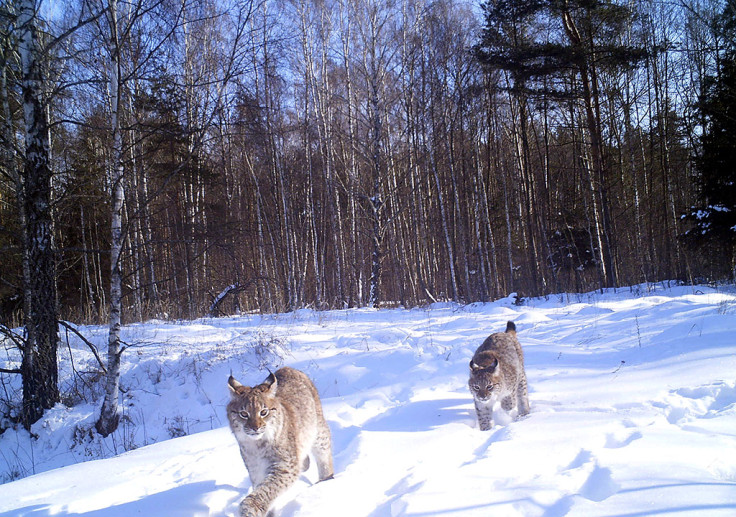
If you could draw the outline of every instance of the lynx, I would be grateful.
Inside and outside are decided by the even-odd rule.
[[[274,513],[271,507],[275,499],[292,485],[301,473],[309,467],[309,455],[311,451],[317,464],[320,481],[333,478],[333,469],[330,430],[324,418],[320,401],[316,388],[305,374],[295,369],[284,367],[273,373],[261,384],[252,388],[243,385],[230,376],[228,383],[232,397],[227,407],[227,414],[231,429],[239,445],[241,454],[254,489],[240,504],[240,517],[272,517]]]
[[[499,400],[503,409],[509,411],[516,406],[519,418],[529,413],[529,406],[523,354],[520,344],[516,336],[516,328],[514,323],[509,321],[505,332],[490,335],[476,351],[470,363],[469,387],[474,399],[480,430],[490,430],[493,425],[493,405]]]

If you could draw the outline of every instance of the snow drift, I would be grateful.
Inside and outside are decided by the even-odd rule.
[[[92,432],[101,394],[93,376],[94,358],[73,335],[68,336],[70,351],[60,353],[65,400],[33,427],[34,438],[21,429],[9,428],[0,438],[0,517],[45,516],[127,517],[134,514],[154,517],[234,515],[250,484],[223,411],[229,396],[225,381],[232,370],[241,381],[256,385],[267,375],[265,368],[289,365],[305,371],[319,388],[334,444],[336,479],[321,483],[312,469],[279,501],[282,516],[389,516],[736,515],[736,296],[733,288],[673,287],[655,285],[612,292],[553,296],[515,305],[512,297],[491,303],[463,306],[439,304],[419,309],[312,311],[175,322],[152,321],[123,328],[123,340],[132,347],[123,354],[123,419],[119,430],[105,440]],[[489,333],[504,330],[507,319],[515,321],[525,353],[532,414],[515,422],[508,417],[487,433],[478,430],[467,382],[467,365],[475,349]],[[106,339],[104,328],[84,327],[83,333],[101,346]],[[10,367],[18,359],[8,350],[0,363]]]

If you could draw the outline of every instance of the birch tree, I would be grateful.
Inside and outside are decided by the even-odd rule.
[[[22,348],[21,374],[23,379],[22,421],[27,428],[42,416],[44,410],[50,408],[59,401],[57,356],[58,322],[56,254],[54,238],[53,187],[53,172],[51,162],[51,136],[49,115],[52,98],[49,74],[51,60],[56,49],[78,30],[95,20],[99,15],[88,10],[83,2],[73,25],[60,24],[59,35],[42,31],[43,21],[40,15],[42,2],[35,0],[15,0],[9,7],[8,13],[15,22],[19,68],[19,85],[23,116],[23,149],[22,166],[17,169],[16,193],[18,198],[19,218],[23,233],[24,320],[26,335]],[[7,66],[13,51],[7,45],[4,49],[3,76],[4,102],[8,101]],[[12,118],[7,105],[3,105],[3,114],[5,119],[4,138],[6,146],[11,144]]]
[[[113,143],[110,176],[112,208],[111,214],[110,277],[110,302],[106,383],[104,400],[96,427],[97,431],[105,437],[117,429],[119,418],[118,408],[120,359],[122,351],[120,336],[122,301],[122,282],[121,259],[123,244],[123,215],[124,187],[123,144],[120,118],[122,75],[121,52],[121,43],[117,0],[110,0],[108,4],[107,24],[109,30],[107,44],[109,55],[109,78],[110,128]]]
[[[352,7],[351,13],[354,17],[355,23],[356,50],[361,58],[352,64],[360,76],[365,102],[363,116],[366,141],[363,154],[369,174],[369,181],[363,196],[365,210],[370,226],[370,269],[368,303],[369,307],[376,307],[381,299],[380,289],[383,264],[383,250],[386,231],[388,206],[386,202],[385,187],[385,177],[388,162],[384,153],[384,146],[387,130],[384,124],[388,101],[386,97],[387,81],[396,51],[392,46],[391,22],[394,14],[391,10],[394,6],[389,2],[356,2]]]
[[[28,427],[42,416],[44,410],[52,407],[59,401],[57,356],[56,351],[58,341],[55,250],[53,235],[52,204],[52,173],[50,159],[49,124],[43,73],[43,51],[39,27],[38,8],[34,0],[21,0],[18,5],[19,52],[21,67],[21,81],[24,122],[25,155],[21,181],[20,202],[24,231],[24,256],[25,325],[27,335],[21,368],[23,379],[23,422]]]
[[[164,184],[174,178],[182,180],[184,196],[184,216],[187,221],[206,226],[206,215],[202,206],[206,192],[199,176],[199,163],[204,143],[223,105],[223,100],[229,84],[242,70],[250,46],[245,39],[253,5],[248,2],[239,3],[233,10],[216,9],[213,4],[191,3],[185,0],[175,6],[161,0],[139,0],[134,4],[118,4],[117,0],[109,0],[106,8],[107,18],[101,33],[109,58],[106,79],[109,93],[110,135],[112,150],[108,169],[110,176],[111,213],[110,252],[111,259],[110,282],[110,310],[108,348],[108,368],[106,379],[105,397],[96,429],[104,436],[114,431],[118,422],[119,374],[120,357],[124,349],[120,337],[124,252],[127,228],[134,227],[125,217],[125,184],[130,144],[136,132],[127,131],[125,107],[132,105],[129,98],[138,79],[148,80],[157,59],[161,59],[161,50],[171,44],[181,28],[184,44],[184,70],[178,69],[172,74],[181,81],[173,88],[184,100],[184,111],[172,126],[183,129],[183,140],[186,144],[181,151],[176,148]],[[195,258],[206,257],[206,241],[195,241],[191,228],[186,228],[184,237],[193,243],[185,264],[186,291],[190,316],[194,315],[195,298],[201,293],[195,286],[203,275],[195,271]],[[191,19],[198,12],[205,27],[196,43],[190,30],[197,27]],[[131,36],[134,31],[151,31],[145,45],[132,45]],[[224,41],[211,42],[212,30],[208,31],[216,22],[220,23]],[[143,53],[131,67],[127,53]],[[214,47],[219,47],[221,53],[214,59]],[[196,55],[194,44],[199,45],[200,54]],[[142,203],[150,203],[152,199],[144,199]],[[170,53],[175,57],[179,54],[174,50]]]

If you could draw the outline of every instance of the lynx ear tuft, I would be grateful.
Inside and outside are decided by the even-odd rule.
[[[236,393],[243,388],[244,388],[244,385],[239,382],[231,375],[230,374],[228,381],[228,386],[230,389],[232,393]]]
[[[513,321],[508,321],[507,324],[506,330],[505,332],[507,333],[511,333],[515,334],[516,332],[516,327]]]
[[[263,383],[266,387],[269,394],[273,395],[275,394],[278,386],[278,382],[276,377],[274,373],[269,370],[269,374],[268,378]]]

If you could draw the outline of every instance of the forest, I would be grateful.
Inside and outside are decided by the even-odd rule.
[[[0,9],[0,133],[0,323],[11,329],[39,312],[34,305],[53,306],[58,319],[79,322],[138,321],[148,318],[188,318],[241,311],[284,311],[304,307],[415,306],[438,300],[487,301],[516,292],[520,298],[668,280],[689,282],[733,280],[735,260],[734,83],[734,2],[730,0],[629,1],[569,0],[287,0],[5,0]]]

